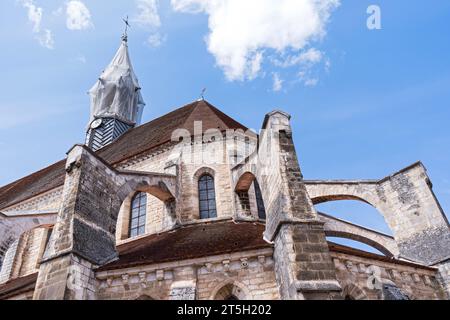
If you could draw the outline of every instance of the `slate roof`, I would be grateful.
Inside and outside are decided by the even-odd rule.
[[[206,101],[202,100],[194,102],[151,121],[143,125],[130,130],[111,144],[98,151],[97,154],[106,161],[111,164],[115,164],[148,151],[161,145],[171,141],[173,131],[180,128],[189,130],[193,136],[194,132],[194,121],[202,121],[203,125],[203,131],[214,128],[224,131],[228,129],[242,129],[246,132],[247,128],[222,112]],[[0,188],[0,209],[4,208],[51,190],[64,184],[65,174],[65,160],[62,160],[50,166],[12,183]]]

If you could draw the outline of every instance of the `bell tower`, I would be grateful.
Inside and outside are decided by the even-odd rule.
[[[101,74],[98,80],[89,92],[91,103],[91,109],[86,138],[86,145],[94,151],[98,150],[113,142],[128,130],[140,124],[145,104],[142,97],[138,79],[135,74],[132,66],[128,50],[128,40],[127,33],[125,30],[121,44],[115,56],[112,61]]]

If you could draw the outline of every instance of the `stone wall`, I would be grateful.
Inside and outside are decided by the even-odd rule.
[[[4,258],[6,253],[9,248],[21,235],[34,228],[40,225],[47,224],[53,224],[56,220],[56,214],[43,214],[45,215],[38,214],[27,216],[2,216],[0,213],[0,268],[4,260]]]
[[[180,293],[184,299],[192,299],[207,300],[221,298],[225,288],[229,288],[242,299],[250,300],[257,299],[275,300],[279,298],[278,289],[273,268],[272,249],[266,249],[189,260],[165,263],[157,265],[151,265],[120,270],[107,271],[96,273],[99,281],[98,299],[138,299],[142,297],[149,297],[156,300],[180,299]]]
[[[436,268],[437,266],[439,270],[439,274],[438,278],[443,286],[446,293],[447,299],[450,299],[450,260],[448,260],[436,265]]]
[[[76,145],[69,151],[66,166],[66,176],[63,195],[62,207],[58,215],[58,219],[51,236],[48,249],[45,253],[39,272],[34,298],[39,300],[56,299],[75,299],[91,297],[91,284],[88,280],[92,278],[94,265],[103,265],[117,258],[115,235],[118,215],[122,204],[126,197],[134,191],[148,192],[156,196],[162,201],[167,204],[175,201],[176,188],[174,176],[159,174],[141,174],[133,172],[120,172],[114,169],[84,146]],[[75,280],[68,281],[70,274]]]
[[[382,286],[388,284],[393,284],[412,299],[426,300],[433,299],[445,299],[445,295],[436,277],[438,276],[438,269],[433,269],[423,268],[419,266],[410,266],[363,257],[350,254],[331,251],[331,256],[335,265],[337,277],[343,289],[343,298],[358,300],[363,299],[378,300],[383,298]]]
[[[83,147],[76,145],[68,155],[66,185],[8,208],[0,221],[0,258],[10,246],[0,276],[1,281],[35,272],[45,244],[43,230],[25,233],[19,241],[15,241],[19,234],[48,219],[54,222],[54,216],[41,216],[59,208],[58,218],[49,246],[40,268],[35,299],[135,299],[141,297],[164,299],[224,297],[231,293],[241,298],[278,299],[318,299],[341,298],[352,289],[373,299],[380,292],[359,289],[371,276],[363,266],[371,264],[381,270],[382,278],[390,284],[394,283],[413,298],[442,298],[436,278],[449,290],[450,234],[447,221],[433,193],[430,181],[423,166],[417,164],[379,181],[304,181],[295,149],[288,115],[278,110],[267,115],[260,138],[258,157],[245,151],[255,144],[236,144],[236,137],[219,134],[206,140],[198,136],[190,143],[177,145],[169,144],[111,166]],[[234,217],[257,220],[258,216],[253,180],[259,180],[267,214],[266,239],[274,242],[274,253],[242,253],[160,265],[97,274],[98,283],[92,269],[117,257],[116,244],[128,240],[130,201],[135,192],[148,192],[146,234],[159,233],[173,228],[181,223],[191,223],[199,219],[198,178],[206,172],[214,177],[218,218]],[[326,229],[313,205],[321,202],[344,199],[361,200],[373,205],[382,213],[395,235],[395,246],[386,238],[365,234],[368,241],[379,239],[392,255],[439,267],[440,273],[424,268],[410,269],[335,253],[330,254],[325,237],[326,231],[356,233],[354,226],[334,223],[335,230]],[[248,187],[239,191],[237,185],[244,174],[248,174]],[[23,222],[23,229],[14,227],[13,218]],[[341,295],[338,280],[345,288]]]
[[[23,245],[19,254],[16,260],[17,265],[16,266],[12,276],[13,278],[26,276],[34,273],[38,271],[40,260],[42,258],[45,248],[49,229],[44,227],[36,228],[28,232],[23,235]]]
[[[211,174],[215,180],[216,201],[218,218],[232,217],[236,211],[235,196],[232,186],[230,167],[235,161],[231,154],[236,150],[225,147],[234,141],[234,136],[224,137],[213,142],[205,143],[199,141],[194,144],[174,146],[170,144],[117,165],[121,169],[137,171],[167,173],[174,167],[170,164],[177,163],[179,167],[178,170],[180,187],[183,191],[177,206],[181,214],[181,222],[191,222],[199,219],[198,180],[203,173]],[[167,231],[167,225],[164,218],[166,214],[164,204],[159,200],[150,196],[147,206],[147,214],[146,235]],[[127,239],[128,222],[130,209],[129,204],[130,198],[125,201],[120,211],[116,237],[119,242]],[[256,202],[254,194],[254,190],[250,190],[249,195],[252,205],[251,214],[257,217]],[[238,151],[243,154],[243,150]]]
[[[59,209],[61,204],[62,188],[63,187],[59,187],[52,190],[48,191],[26,200],[20,202],[3,209],[2,210],[3,213],[8,216],[13,216],[28,215],[34,213],[44,212],[47,213],[51,212],[56,213]]]
[[[40,260],[42,258],[45,248],[47,240],[47,235],[50,230],[46,227],[38,227],[23,233],[10,247],[5,256],[5,262],[1,270],[0,277],[0,284],[16,278],[23,277],[34,273],[38,271]]]
[[[366,202],[376,208],[382,214],[391,230],[398,245],[401,257],[429,265],[435,264],[447,260],[450,256],[450,231],[448,221],[433,192],[430,180],[424,167],[420,162],[381,180],[365,181],[305,181],[308,192],[315,203],[338,200],[358,200]]]
[[[33,299],[36,300],[96,300],[96,282],[93,271],[93,264],[82,258],[77,255],[70,254],[57,257],[49,263],[43,263],[40,268]]]
[[[274,256],[276,276],[282,299],[328,299],[339,298],[340,287],[336,279],[335,271],[330,259],[323,226],[303,183],[303,179],[293,141],[289,115],[283,112],[276,111],[267,115],[263,127],[264,131],[261,136],[256,169],[256,177],[260,182],[264,201],[266,205],[267,217],[265,236],[269,241],[274,241]]]
[[[2,266],[0,274],[0,284],[2,284],[6,282],[11,279],[11,277],[13,270],[16,257],[16,255],[19,245],[20,239],[16,239],[10,246],[5,255]]]

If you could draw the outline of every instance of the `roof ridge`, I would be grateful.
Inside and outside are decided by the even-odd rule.
[[[61,163],[66,161],[66,159],[61,159],[63,160],[59,160],[43,168],[33,172],[18,179],[10,183],[0,187],[0,194],[10,188],[13,187],[19,183],[33,175],[37,175],[51,168],[60,164]]]
[[[205,122],[205,126],[219,127],[221,131],[228,129],[242,129],[246,130],[247,128],[206,101],[204,100],[198,100],[171,111],[140,126],[130,129],[124,134],[112,143],[97,151],[96,154],[112,165],[117,164],[125,160],[142,154],[171,141],[173,131],[178,128],[184,128],[193,134],[193,124],[189,120],[195,121],[196,117]],[[8,207],[59,187],[64,184],[64,175],[65,177],[64,164],[67,159],[62,159],[38,171],[32,173],[8,184],[0,188],[0,209]],[[193,113],[201,107],[206,108],[198,112],[194,118]]]
[[[218,116],[221,120],[225,122],[223,119],[224,118],[228,120],[230,120],[239,126],[248,130],[248,128],[233,118],[226,114],[216,107],[210,103],[206,100],[203,100],[204,103]]]
[[[102,153],[100,152],[106,150],[111,147],[117,142],[121,140],[125,137],[129,135],[131,133],[137,130],[142,129],[146,127],[148,127],[155,122],[175,113],[181,111],[181,110],[191,106],[194,103],[192,103],[173,110],[168,113],[167,113],[149,121],[141,125],[135,127],[128,130],[117,139],[111,143],[104,147],[98,150],[97,153]]]

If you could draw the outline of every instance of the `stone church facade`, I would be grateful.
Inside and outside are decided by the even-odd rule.
[[[307,180],[303,178],[293,140],[290,115],[277,110],[266,115],[258,135],[202,99],[142,125],[140,119],[145,104],[128,53],[127,38],[123,37],[120,49],[91,91],[91,116],[84,145],[78,144],[69,150],[66,158],[31,175],[0,188],[0,299],[71,300],[105,300],[114,299],[153,300],[236,299],[242,300],[365,299],[448,299],[450,292],[450,231],[448,221],[433,192],[431,182],[423,165],[419,162],[379,180],[331,181]],[[382,214],[392,232],[391,236],[318,212],[314,205],[335,200],[358,200],[372,205]],[[384,254],[375,254],[329,242],[326,237],[342,237],[368,244]]]

